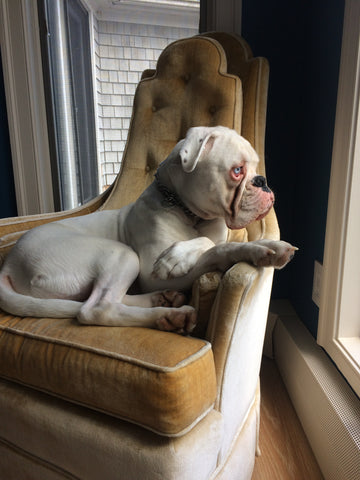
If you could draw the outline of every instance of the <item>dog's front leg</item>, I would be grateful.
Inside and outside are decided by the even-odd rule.
[[[292,258],[297,248],[288,243],[283,241],[260,240],[244,243],[232,242],[216,245],[202,253],[193,267],[183,278],[190,283],[203,274],[212,271],[219,271],[224,272],[238,262],[244,261],[260,267],[273,267],[279,269],[284,267]],[[163,279],[173,277],[160,277],[163,271],[159,270],[153,275]]]
[[[277,269],[283,268],[293,257],[297,248],[286,242],[282,241],[265,240],[252,241],[241,243],[235,242],[231,242],[218,245],[207,251],[202,255],[193,270],[203,273],[215,270],[225,271],[236,263],[243,261],[253,264],[260,267],[273,267]]]
[[[153,269],[153,276],[157,278],[166,279],[180,277],[186,275],[196,264],[203,253],[216,245],[207,237],[198,237],[190,240],[176,242],[168,248],[162,252],[154,264]]]

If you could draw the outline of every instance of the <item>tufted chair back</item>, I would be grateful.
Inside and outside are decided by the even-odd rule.
[[[126,148],[124,154],[122,168],[110,197],[104,204],[105,209],[118,208],[135,200],[152,181],[157,167],[167,156],[179,140],[185,137],[187,131],[190,127],[203,125],[208,126],[224,125],[241,132],[242,96],[241,82],[238,77],[227,73],[226,55],[219,43],[213,39],[199,36],[173,42],[163,51],[159,58],[155,72],[146,72],[137,89],[134,100],[133,111]]]
[[[135,200],[153,180],[157,167],[168,155],[179,140],[185,137],[187,130],[194,126],[211,126],[222,125],[234,129],[251,142],[260,157],[259,173],[265,176],[264,145],[268,75],[268,62],[263,58],[253,58],[250,48],[242,38],[236,35],[219,32],[211,32],[206,34],[176,41],[169,45],[159,57],[156,70],[145,71],[136,91],[127,143],[123,158],[121,171],[101,209],[114,209],[119,208]],[[276,238],[278,234],[275,214],[272,210],[265,219],[253,223],[244,230],[230,232],[229,240],[245,241],[262,238],[265,234]]]

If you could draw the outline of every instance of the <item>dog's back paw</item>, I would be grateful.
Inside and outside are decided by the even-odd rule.
[[[196,325],[196,313],[194,308],[186,305],[179,308],[170,309],[165,315],[160,318],[156,320],[156,325],[159,330],[165,331],[169,331],[180,334],[186,334],[191,333],[194,329]]]
[[[152,296],[152,303],[154,307],[158,306],[165,307],[173,307],[177,308],[182,306],[186,304],[187,300],[186,295],[181,292],[174,290],[165,290],[163,291],[154,293]]]

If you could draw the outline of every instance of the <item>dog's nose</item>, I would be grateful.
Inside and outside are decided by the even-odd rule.
[[[252,183],[255,187],[259,187],[260,188],[264,191],[266,192],[270,192],[270,190],[267,185],[265,177],[258,175],[253,178]]]
[[[266,186],[266,180],[264,176],[258,175],[253,178],[252,183],[254,186],[264,188],[262,187]]]

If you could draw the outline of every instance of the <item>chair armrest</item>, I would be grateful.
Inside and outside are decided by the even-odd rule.
[[[273,275],[273,268],[257,268],[245,263],[238,263],[226,272],[220,284],[211,313],[206,339],[211,342],[214,356],[218,390],[215,408],[221,412],[224,418],[225,438],[225,450],[230,444],[252,405],[256,391],[260,367]]]
[[[0,219],[0,265],[2,264],[5,257],[19,238],[27,231],[40,225],[67,218],[89,214],[99,209],[109,195],[112,189],[111,186],[108,190],[94,199],[79,207],[70,210],[25,216],[13,217],[2,219]]]

